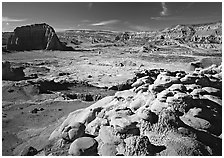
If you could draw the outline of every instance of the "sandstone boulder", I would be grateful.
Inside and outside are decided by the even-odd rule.
[[[104,126],[109,125],[108,121],[105,119],[97,117],[96,119],[95,119],[86,126],[86,132],[92,135],[96,135],[96,137],[99,133],[99,132],[101,125]]]
[[[222,91],[219,89],[211,87],[203,87],[202,89],[206,91],[208,94],[217,96],[221,97],[222,95]],[[221,88],[221,87],[220,86],[220,88]]]
[[[218,104],[218,105],[222,106],[222,99],[219,97],[211,95],[203,95],[203,97]]]
[[[71,142],[80,137],[82,137],[85,133],[85,125],[83,123],[77,122],[75,124],[74,122],[72,126],[67,126],[62,133],[62,138],[65,140],[71,141]]]
[[[196,156],[200,156],[205,155],[209,156],[212,155],[211,149],[208,147],[204,145],[200,142],[191,138],[187,137],[180,137],[182,138],[177,137],[175,138],[169,139],[164,143],[168,145],[166,145],[166,150],[162,151],[160,154],[160,156]]]
[[[142,109],[144,110],[140,110],[142,111],[138,114],[140,118],[146,121],[148,121],[152,124],[157,122],[158,120],[158,116],[149,109]]]
[[[99,136],[98,136],[100,140],[103,140],[101,141],[105,144],[119,144],[121,141],[120,137],[116,135],[116,134],[113,128],[109,126],[102,126],[99,131]]]
[[[207,129],[211,128],[211,123],[208,121],[207,120],[192,116],[193,115],[187,114],[185,115],[180,117],[180,118],[185,124],[194,128],[198,130],[209,130]]]
[[[116,147],[114,144],[103,144],[101,148],[99,150],[99,154],[102,156],[116,156],[117,152]]]
[[[168,107],[168,103],[164,102],[159,101],[161,100],[155,99],[152,103],[150,108],[152,112],[156,113],[156,114],[162,111],[162,110],[167,108]]]
[[[116,116],[116,115],[112,117],[111,120],[110,125],[114,127],[115,131],[122,133],[124,133],[131,129],[136,128],[136,122],[132,122],[132,120],[127,116],[122,116],[124,117],[118,116]]]
[[[182,84],[174,84],[168,88],[168,90],[173,91],[178,91],[185,92],[187,90],[185,86]]]
[[[69,152],[67,152],[71,155],[76,156],[96,156],[97,154],[97,149],[98,145],[97,141],[93,138],[89,137],[82,137],[77,139],[70,145]]]
[[[145,100],[142,98],[137,98],[131,102],[129,106],[130,106],[130,108],[134,111],[138,109],[145,104]]]
[[[125,140],[126,145],[125,148],[125,156],[151,156],[153,155],[152,146],[152,145],[149,140],[147,136],[139,137],[141,136],[132,136],[134,137],[130,137],[126,139]]]

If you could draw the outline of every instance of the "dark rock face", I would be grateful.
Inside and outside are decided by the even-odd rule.
[[[37,149],[33,148],[35,147],[29,146],[31,147],[25,147],[24,149],[20,154],[20,156],[33,156],[37,154],[38,153]]]
[[[53,28],[47,24],[43,23],[44,24],[37,24],[18,27],[15,29],[13,34],[8,40],[7,46],[7,50],[14,50],[18,51],[31,50],[65,50],[66,48],[66,46],[61,43],[58,38]]]
[[[25,75],[23,71],[23,67],[12,67],[10,62],[7,61],[3,61],[2,64],[2,79],[5,80],[11,80],[15,81],[24,79],[26,77],[24,77]]]

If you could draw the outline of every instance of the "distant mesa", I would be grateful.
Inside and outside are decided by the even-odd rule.
[[[23,51],[26,50],[69,50],[73,49],[69,47],[65,47],[67,46],[59,40],[56,34],[54,29],[52,27],[45,23],[41,23],[43,24],[35,24],[18,27],[14,30],[13,34],[9,37],[7,44],[7,50]]]

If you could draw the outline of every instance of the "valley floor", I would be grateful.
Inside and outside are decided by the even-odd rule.
[[[84,81],[100,89],[106,87],[108,88],[126,81],[134,76],[136,71],[147,69],[159,69],[157,68],[167,69],[172,71],[177,70],[181,70],[189,72],[189,63],[203,58],[205,56],[182,55],[165,52],[134,53],[128,50],[128,47],[112,47],[108,48],[95,49],[88,51],[74,51],[70,52],[64,51],[29,51],[9,53],[1,55],[3,59],[11,62],[17,66],[25,66],[24,72],[28,76],[34,74],[43,79],[53,79],[61,81],[65,80],[72,81]],[[46,141],[52,132],[65,118],[70,112],[78,109],[87,107],[96,101],[83,101],[75,99],[67,100],[60,95],[62,91],[57,91],[50,94],[45,93],[39,94],[34,92],[34,96],[28,94],[28,92],[34,91],[31,86],[31,90],[23,91],[20,89],[13,89],[13,86],[18,82],[24,82],[22,81],[2,81],[2,99],[2,119],[3,149],[3,155],[19,155],[22,149],[28,146],[35,146],[39,151],[48,144]],[[104,90],[106,92],[99,92],[105,95],[112,95],[116,92]],[[80,87],[79,93],[82,93],[82,87]],[[92,93],[98,93],[97,89]],[[32,82],[33,78],[29,80]]]

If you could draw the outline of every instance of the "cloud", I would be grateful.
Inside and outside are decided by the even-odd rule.
[[[93,6],[93,3],[91,2],[88,3],[88,7],[90,10]]]
[[[154,20],[162,21],[169,20],[179,20],[184,18],[185,17],[178,16],[175,16],[171,17],[152,17],[149,19]]]
[[[86,19],[80,21],[83,23],[87,23],[92,22],[90,20]]]
[[[118,20],[110,20],[106,21],[103,21],[98,23],[90,24],[93,26],[102,26],[112,24],[118,23],[120,21]]]
[[[2,17],[2,22],[20,22],[28,20],[26,19],[15,19],[6,17]]]
[[[131,25],[128,27],[135,31],[151,31],[152,29],[150,27],[146,26],[135,25]]]
[[[168,10],[168,9],[165,2],[161,2],[162,9],[163,9],[160,13],[161,16],[165,16],[169,15]]]

